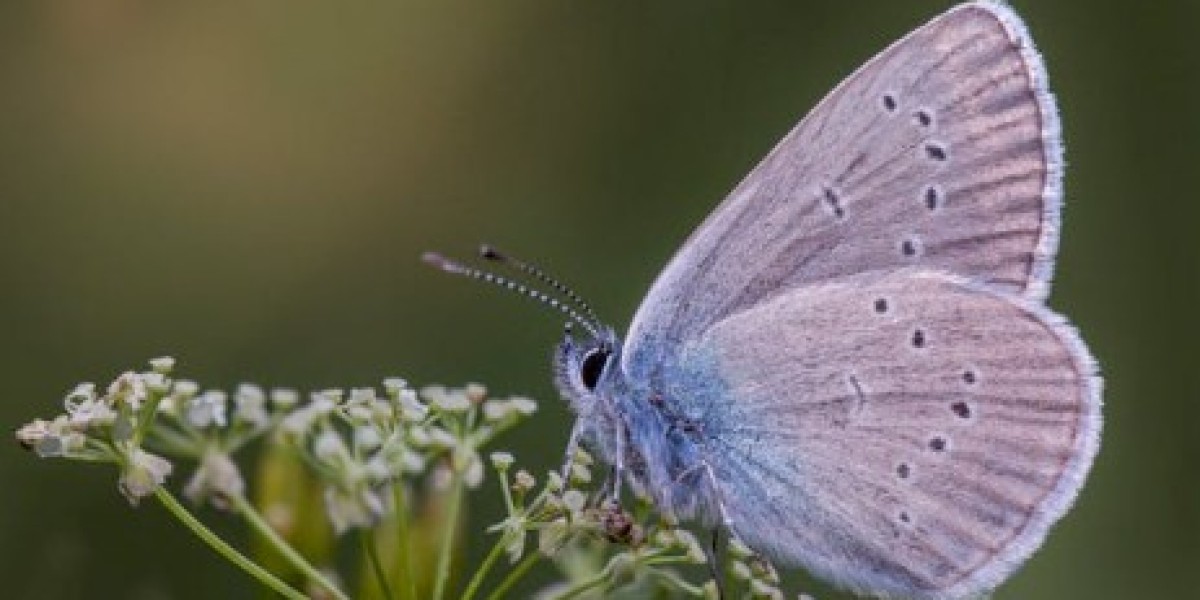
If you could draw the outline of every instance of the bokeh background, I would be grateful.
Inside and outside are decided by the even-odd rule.
[[[248,381],[306,389],[371,384],[396,373],[418,383],[483,381],[496,392],[533,394],[547,408],[506,443],[525,464],[541,469],[557,462],[569,418],[551,387],[548,357],[562,320],[523,300],[437,274],[416,259],[427,248],[467,256],[484,240],[541,263],[579,288],[609,320],[623,328],[655,274],[690,230],[797,119],[843,76],[895,38],[947,7],[947,2],[582,2],[178,3],[81,1],[0,3],[0,383],[0,423],[7,429],[58,410],[61,395],[79,380],[102,380],[163,353],[178,357],[182,374],[216,386]],[[1065,225],[1052,306],[1071,315],[1100,360],[1107,378],[1104,446],[1080,501],[1031,561],[996,598],[1200,598],[1200,410],[1196,342],[1200,329],[1200,2],[1015,1],[1044,53],[1063,112],[1069,163]],[[133,511],[116,492],[113,470],[34,459],[14,446],[0,455],[0,563],[5,598],[252,598],[255,588],[149,503]],[[494,517],[495,506],[476,506],[476,526]],[[805,583],[820,599],[840,596]]]

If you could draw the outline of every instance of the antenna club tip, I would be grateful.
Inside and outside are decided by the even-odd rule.
[[[490,260],[494,260],[501,261],[506,260],[506,256],[494,247],[487,244],[481,244],[479,248],[479,253],[481,257]]]
[[[438,269],[449,272],[458,272],[462,270],[461,266],[451,260],[436,252],[429,251],[422,254],[421,259],[426,264]]]

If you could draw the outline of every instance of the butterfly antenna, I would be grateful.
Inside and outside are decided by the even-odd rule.
[[[479,252],[482,258],[513,267],[547,285],[563,294],[588,316],[594,325],[599,326],[601,321],[588,303],[572,289],[540,268],[532,264],[504,253],[492,246],[484,244],[480,247]]]
[[[433,252],[427,252],[422,257],[422,261],[446,273],[458,275],[481,281],[507,289],[535,300],[559,311],[589,332],[595,338],[601,338],[599,327],[572,307],[538,289],[531,288],[523,284],[502,276],[486,271],[467,266]]]

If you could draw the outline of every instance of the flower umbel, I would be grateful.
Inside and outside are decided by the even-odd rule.
[[[551,559],[564,579],[538,592],[537,598],[597,597],[632,598],[666,594],[697,598],[717,598],[719,586],[715,580],[688,581],[712,560],[697,537],[671,520],[657,516],[645,493],[636,493],[629,507],[593,488],[595,460],[581,449],[568,464],[566,481],[556,470],[538,478],[522,468],[511,451],[490,449],[497,438],[535,413],[538,405],[526,396],[492,397],[480,383],[457,388],[430,385],[417,392],[402,378],[385,379],[381,388],[328,389],[311,393],[306,401],[295,390],[242,383],[231,394],[172,376],[176,361],[166,357],[152,360],[147,370],[124,372],[106,386],[82,383],[65,394],[62,413],[25,424],[14,433],[18,443],[41,457],[115,464],[119,491],[133,506],[151,495],[216,551],[281,596],[294,600],[309,597],[217,537],[173,498],[165,486],[180,463],[195,465],[182,491],[194,505],[209,504],[240,516],[256,532],[277,565],[279,559],[318,596],[349,600],[343,588],[293,547],[293,540],[315,516],[304,504],[288,507],[286,520],[278,518],[281,498],[269,494],[258,498],[274,517],[264,517],[247,497],[248,483],[237,460],[241,452],[255,442],[269,446],[263,456],[291,458],[309,482],[275,481],[268,490],[312,484],[328,529],[340,536],[359,532],[366,576],[355,597],[442,599],[450,590],[453,557],[460,552],[459,532],[464,495],[484,486],[489,463],[496,475],[507,517],[486,530],[497,536],[492,551],[467,577],[461,600],[471,600],[485,587],[496,564],[511,565],[488,598],[503,598],[536,563]],[[768,562],[735,541],[727,552],[733,592],[755,598],[779,598],[778,577]],[[423,489],[441,505],[413,503]]]

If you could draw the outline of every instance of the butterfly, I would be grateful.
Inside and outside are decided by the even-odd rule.
[[[651,286],[623,340],[568,289],[526,263],[487,249],[484,256],[519,267],[567,296],[564,301],[433,254],[425,258],[445,270],[486,279],[531,294],[566,312],[583,331],[565,335],[554,356],[558,387],[577,415],[567,451],[582,443],[597,450],[618,473],[646,490],[661,510],[722,527],[756,550],[862,594],[933,599],[974,597],[995,588],[1033,553],[1076,498],[1099,448],[1101,378],[1086,345],[1064,318],[1046,307],[1059,235],[1063,164],[1058,114],[1041,59],[1021,19],[1003,3],[969,2],[952,8],[893,44],[842,82],[793,129],[692,234]]]

